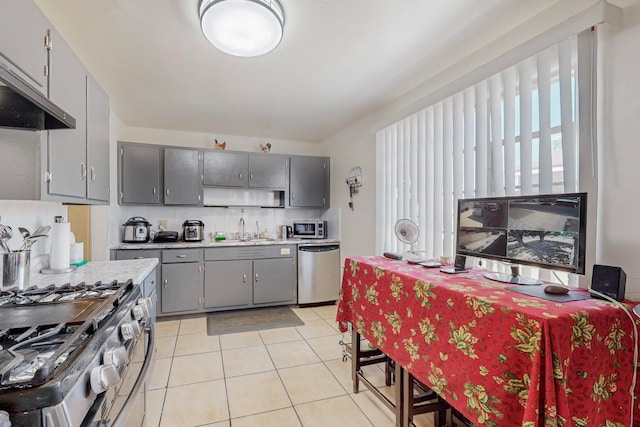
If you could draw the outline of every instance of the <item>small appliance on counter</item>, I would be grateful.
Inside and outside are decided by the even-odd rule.
[[[123,234],[122,241],[125,243],[145,243],[149,241],[150,235],[150,224],[145,218],[139,217],[130,217],[123,225]]]
[[[194,241],[202,241],[204,238],[204,223],[199,220],[185,220],[182,226],[183,228],[183,239],[185,242]]]
[[[299,220],[293,222],[293,237],[303,239],[327,239],[327,221],[317,220]]]
[[[280,228],[280,237],[283,239],[289,239],[293,238],[293,230],[292,226],[285,225],[281,225]]]
[[[176,231],[158,231],[154,236],[153,241],[156,242],[164,243],[177,242],[178,240],[178,232]]]

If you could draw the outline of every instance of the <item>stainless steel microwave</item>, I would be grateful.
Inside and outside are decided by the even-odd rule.
[[[327,239],[327,222],[319,220],[302,220],[298,221],[293,221],[293,238],[310,239]]]

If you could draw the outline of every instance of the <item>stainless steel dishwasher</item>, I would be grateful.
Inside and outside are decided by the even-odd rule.
[[[298,244],[298,304],[311,304],[334,301],[338,299],[340,284],[340,249],[339,244],[315,243]]]

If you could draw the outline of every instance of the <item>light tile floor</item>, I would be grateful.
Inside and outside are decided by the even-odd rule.
[[[167,320],[159,319],[157,326],[157,359],[149,386],[147,427],[193,427],[198,426],[221,427],[308,427],[359,426],[394,427],[394,415],[363,386],[358,394],[353,394],[349,360],[343,362],[341,340],[350,341],[350,334],[341,334],[335,321],[337,305],[292,309],[305,322],[304,326],[208,337],[206,330],[206,316]],[[377,385],[384,385],[384,375],[380,366],[367,366],[365,374]],[[417,427],[433,427],[433,415],[425,414],[414,418]],[[393,392],[389,387],[381,387],[389,395]]]

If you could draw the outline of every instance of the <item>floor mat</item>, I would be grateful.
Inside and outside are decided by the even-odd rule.
[[[218,335],[253,331],[258,330],[300,326],[305,324],[289,307],[272,307],[270,308],[249,309],[225,312],[209,314],[207,318],[207,331],[208,335]]]

